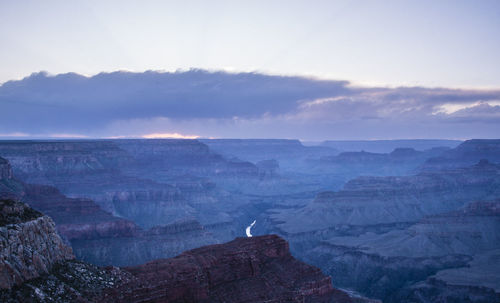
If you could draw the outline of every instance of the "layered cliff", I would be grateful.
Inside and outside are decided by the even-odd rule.
[[[187,173],[199,176],[229,176],[243,178],[254,178],[258,177],[258,170],[256,166],[250,162],[240,161],[231,161],[214,152],[205,144],[197,140],[172,140],[156,139],[142,140],[139,139],[135,140],[115,140],[116,145],[127,152],[135,159],[137,164],[126,169],[127,170],[132,170],[135,175],[147,176],[149,178],[156,180],[164,180]]]
[[[60,183],[70,182],[83,176],[97,174],[113,173],[112,169],[126,164],[132,161],[131,157],[111,142],[102,140],[90,141],[0,141],[0,155],[9,160],[14,170],[15,175],[22,180],[28,183],[32,183],[50,185],[54,185]]]
[[[56,232],[54,223],[50,218],[39,213],[28,207],[22,203],[11,200],[0,200],[0,288],[7,289],[16,285],[20,285],[25,281],[36,278],[49,272],[56,263],[74,258],[71,249],[65,245]]]

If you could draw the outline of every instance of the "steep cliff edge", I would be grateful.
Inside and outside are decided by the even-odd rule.
[[[75,258],[74,257],[70,248],[66,246],[56,232],[54,223],[50,218],[39,213],[28,207],[22,203],[11,200],[0,200],[0,288],[5,289],[13,287],[15,285],[19,285],[28,280],[36,278],[49,272],[55,263],[62,261]]]
[[[135,278],[120,287],[106,291],[105,300],[115,302],[368,302],[361,298],[353,299],[347,293],[333,288],[330,277],[323,275],[319,269],[297,260],[291,255],[286,241],[275,235],[248,238],[238,238],[228,243],[208,246],[188,251],[174,258],[158,260],[139,266],[126,268]]]

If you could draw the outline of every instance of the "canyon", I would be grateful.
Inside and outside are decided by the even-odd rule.
[[[495,302],[499,297],[498,268],[490,265],[499,259],[500,239],[497,235],[500,225],[500,140],[469,140],[464,142],[432,140],[408,140],[393,142],[328,142],[313,146],[294,140],[227,139],[169,140],[118,139],[105,140],[0,141],[0,197],[22,201],[52,218],[64,243],[71,247],[78,261],[93,267],[92,272],[105,270],[96,266],[119,266],[129,275],[123,280],[148,279],[146,284],[124,284],[130,290],[138,287],[150,293],[170,287],[158,277],[174,270],[163,258],[192,260],[193,256],[185,252],[200,249],[204,254],[212,252],[199,247],[219,247],[225,245],[236,252],[236,246],[258,249],[237,237],[246,237],[246,228],[251,226],[251,241],[273,233],[290,243],[289,255],[316,267],[331,278],[331,284],[350,293],[390,302],[433,302],[439,297],[444,301]],[[209,285],[189,296],[200,295],[199,300],[217,301],[206,294],[216,290]],[[204,261],[191,266],[187,273],[200,272],[205,265]],[[107,272],[108,281],[120,279]],[[232,284],[233,288],[243,292],[241,284]],[[190,279],[183,271],[175,277]],[[206,281],[209,277],[200,274],[196,279]],[[120,300],[132,300],[124,292]],[[291,281],[279,280],[282,285],[290,285]],[[119,298],[111,289],[109,296]]]
[[[238,238],[225,244],[212,245],[185,252],[174,258],[157,260],[141,265],[123,268],[113,267],[100,268],[84,262],[75,260],[70,247],[65,245],[55,231],[54,222],[48,217],[32,209],[24,203],[11,200],[0,200],[1,220],[0,233],[1,237],[0,268],[0,299],[4,302],[190,302],[365,302],[377,302],[361,298],[351,298],[346,292],[333,288],[330,278],[322,274],[318,268],[306,264],[292,257],[287,242],[275,235],[247,238]]]

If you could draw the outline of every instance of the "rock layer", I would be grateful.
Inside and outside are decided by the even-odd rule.
[[[0,206],[3,218],[8,213],[9,220],[6,225],[0,226],[0,288],[10,288],[49,272],[53,265],[58,262],[74,258],[71,249],[65,245],[59,236],[56,232],[54,222],[47,216],[38,215],[21,203],[10,200],[0,200]],[[12,219],[17,216],[18,220]]]

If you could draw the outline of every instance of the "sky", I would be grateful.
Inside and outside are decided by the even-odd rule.
[[[0,138],[71,137],[272,137],[295,138],[307,140],[345,139],[449,138],[496,137],[500,127],[500,1],[292,1],[50,1],[0,0],[0,91]],[[152,86],[151,81],[158,81],[171,91]]]

